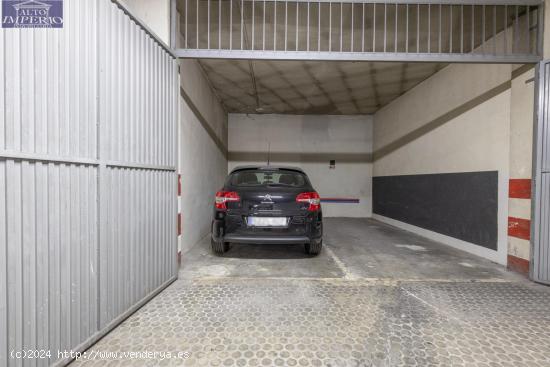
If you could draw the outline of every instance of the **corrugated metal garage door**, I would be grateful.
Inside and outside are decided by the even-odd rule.
[[[531,276],[534,281],[550,284],[550,115],[550,60],[539,63],[538,72],[537,122],[535,126],[535,139],[534,176],[535,187],[533,200],[534,206],[533,218],[534,222],[532,237],[533,241]]]
[[[145,30],[109,0],[73,0],[64,2],[64,29],[4,29],[0,31],[0,107],[0,305],[0,365],[20,365],[27,362],[9,356],[14,351],[42,349],[51,351],[51,358],[34,360],[39,365],[48,365],[59,359],[56,352],[84,349],[176,276],[176,125],[178,82],[177,65],[170,53]]]

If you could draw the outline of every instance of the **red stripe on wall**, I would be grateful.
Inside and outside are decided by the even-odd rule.
[[[519,218],[512,217],[508,217],[508,235],[513,237],[522,238],[520,239],[530,240],[530,220]]]
[[[508,255],[507,258],[507,268],[512,271],[526,275],[530,274],[529,273],[529,261],[512,255]]]
[[[531,179],[509,179],[509,198],[530,199],[531,197]]]
[[[182,218],[181,213],[178,213],[177,216],[177,234],[178,236],[182,234],[182,228],[181,224]]]
[[[178,174],[178,185],[177,192],[178,196],[181,196],[182,188],[181,181],[182,183],[181,178],[181,174]]]

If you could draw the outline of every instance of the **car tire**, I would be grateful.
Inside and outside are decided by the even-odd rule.
[[[322,240],[319,241],[305,244],[305,252],[308,254],[313,255],[317,255],[321,252],[322,246]]]
[[[228,251],[229,249],[229,245],[227,242],[219,241],[215,241],[215,240],[211,238],[211,247],[213,252],[219,255],[220,255]]]

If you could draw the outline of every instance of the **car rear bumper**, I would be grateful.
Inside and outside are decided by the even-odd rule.
[[[258,236],[236,235],[229,234],[223,237],[224,242],[243,243],[271,244],[293,244],[310,243],[311,239],[305,236]]]
[[[220,220],[213,220],[211,235],[214,241],[222,242],[245,243],[270,244],[296,244],[313,243],[321,241],[322,237],[322,230],[313,231],[311,227],[303,234],[279,233],[275,235],[271,234],[264,234],[256,232],[250,233],[244,233],[241,231],[225,233],[224,222]]]

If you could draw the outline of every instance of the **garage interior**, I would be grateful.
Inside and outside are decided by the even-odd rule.
[[[548,149],[542,147],[548,140],[545,87],[550,49],[541,1],[392,2],[354,1],[172,0],[77,0],[66,6],[65,34],[2,30],[3,106],[0,171],[0,237],[6,239],[0,264],[5,279],[0,284],[0,366],[28,365],[9,354],[20,348],[87,351],[87,356],[57,355],[32,361],[31,365],[350,366],[550,366],[550,289],[549,210]],[[234,244],[223,257],[211,253],[209,236],[214,196],[233,167],[269,164],[304,168],[321,197],[324,220],[324,248],[319,256],[305,255],[302,246]],[[50,77],[24,70],[51,71],[52,64],[62,82],[53,93],[60,94],[59,111],[36,99],[27,113],[24,107],[29,95],[47,95]],[[37,122],[43,111],[45,122],[60,115],[59,131],[70,131],[55,141],[44,138]],[[69,65],[71,51],[86,60],[90,76],[77,68],[57,69],[62,60]],[[59,59],[49,59],[44,45],[58,44]],[[86,50],[85,43],[106,45],[104,54]],[[75,216],[68,235],[49,211],[61,222]],[[157,354],[130,356],[123,353],[145,351]],[[71,120],[82,121],[76,130],[69,127]],[[77,92],[74,106],[69,91]],[[76,201],[90,191],[89,199]]]

